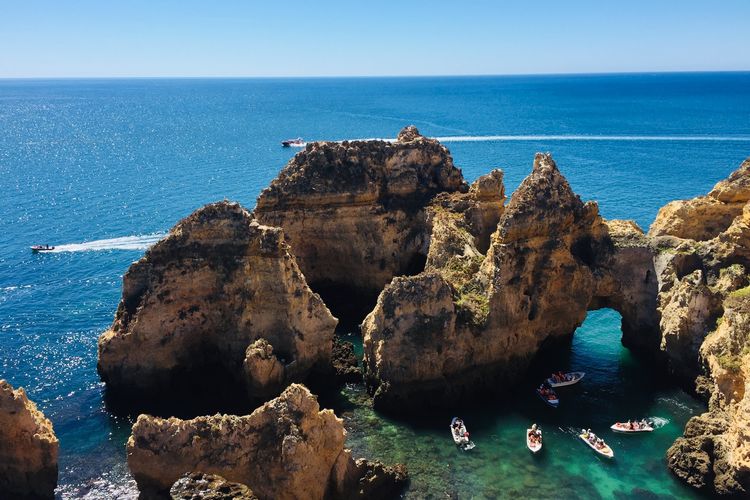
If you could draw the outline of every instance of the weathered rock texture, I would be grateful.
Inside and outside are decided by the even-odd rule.
[[[707,196],[703,196],[690,200],[673,201],[663,207],[649,230],[649,234],[653,236],[662,236],[667,235],[701,241],[710,239],[715,237],[727,229],[736,217],[741,214],[743,208],[750,199],[750,159],[748,159],[727,179],[719,182]]]
[[[394,275],[414,274],[422,270],[428,247],[430,231],[424,209],[434,195],[440,192],[465,191],[467,187],[460,170],[455,167],[447,149],[436,141],[422,137],[414,127],[408,127],[400,133],[397,142],[371,141],[353,141],[312,143],[294,157],[258,199],[254,215],[262,223],[283,228],[301,268],[312,287],[330,285],[347,286],[362,293],[377,294]]]
[[[691,419],[685,429],[684,437],[677,440],[667,453],[669,467],[679,477],[694,487],[718,494],[750,495],[750,392],[747,385],[750,380],[750,289],[744,288],[729,295],[723,304],[724,314],[716,330],[710,333],[700,349],[708,376],[701,382],[710,396],[708,412]]]
[[[245,485],[228,481],[222,477],[214,474],[196,473],[190,473],[184,475],[173,484],[170,490],[170,497],[174,500],[258,500],[258,497]]]
[[[589,308],[609,306],[622,312],[624,335],[634,345],[657,345],[656,286],[650,250],[640,244],[645,235],[631,223],[614,223],[612,232],[599,215],[595,202],[584,203],[573,192],[549,155],[537,155],[532,172],[513,194],[507,207],[496,210],[499,219],[485,255],[482,251],[483,232],[490,224],[472,225],[469,207],[445,202],[446,196],[436,198],[432,208],[432,233],[426,271],[416,276],[395,278],[381,293],[376,307],[363,324],[367,381],[374,394],[375,404],[382,408],[416,408],[432,402],[454,401],[464,395],[497,388],[522,376],[528,363],[547,339],[571,335],[584,319]],[[644,305],[651,305],[651,312],[645,311]]]
[[[372,492],[388,491],[392,495],[404,482],[403,468],[387,469],[381,465],[354,461],[344,446],[346,433],[341,420],[330,410],[320,410],[316,398],[302,385],[292,384],[277,398],[270,401],[247,416],[216,415],[185,420],[175,418],[161,419],[141,414],[127,443],[128,464],[142,494],[148,497],[167,491],[174,482],[185,473],[197,470],[219,475],[230,481],[247,485],[260,499],[378,498]]]
[[[205,206],[181,221],[139,261],[133,264],[123,278],[123,294],[113,325],[99,339],[99,373],[110,389],[131,394],[163,394],[191,379],[211,377],[216,371],[223,371],[253,396],[265,398],[278,394],[289,382],[302,380],[314,370],[329,367],[336,321],[317,294],[312,293],[287,246],[281,229],[261,225],[237,204],[223,202]]]
[[[15,391],[5,380],[0,380],[0,498],[53,498],[58,476],[58,451],[59,445],[51,423],[28,397],[22,387]]]
[[[656,261],[660,290],[658,302],[661,315],[662,349],[668,357],[672,371],[686,381],[696,380],[697,391],[708,399],[708,412],[691,419],[686,427],[684,437],[677,440],[667,453],[669,467],[676,475],[695,487],[714,494],[743,496],[750,494],[750,404],[744,392],[750,372],[750,307],[747,270],[750,264],[750,161],[746,160],[728,179],[717,184],[708,196],[669,205],[660,212],[650,231],[652,246],[658,250]]]

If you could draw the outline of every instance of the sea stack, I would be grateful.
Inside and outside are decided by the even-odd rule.
[[[52,424],[27,396],[23,388],[15,390],[6,380],[0,380],[0,498],[37,499],[53,499],[58,476],[58,453],[59,443],[53,429]]]
[[[344,287],[354,293],[375,297],[394,276],[416,274],[423,269],[429,244],[429,229],[424,208],[437,193],[465,191],[468,187],[446,148],[437,141],[423,137],[412,125],[400,132],[396,141],[355,141],[310,143],[287,164],[269,186],[259,196],[254,215],[261,223],[282,228],[302,271],[314,290]]]
[[[302,385],[292,384],[283,393],[246,416],[218,415],[185,420],[174,418],[164,419],[141,415],[133,427],[133,432],[127,444],[128,464],[142,494],[149,497],[168,491],[179,477],[194,470],[219,475],[227,480],[245,485],[260,499],[392,498],[405,483],[405,473],[402,468],[388,469],[380,465],[354,461],[344,446],[346,434],[342,421],[330,410],[321,410],[315,397]],[[373,487],[373,478],[380,478]]]
[[[206,387],[208,392],[219,390],[227,383],[243,388],[254,398],[267,399],[276,395],[290,382],[305,380],[312,372],[329,370],[336,320],[316,293],[311,292],[285,240],[281,229],[258,224],[238,203],[220,202],[203,207],[178,223],[163,240],[154,245],[141,260],[133,264],[123,278],[123,293],[113,325],[99,339],[99,373],[112,392],[137,397],[167,395],[177,389],[192,391],[191,397],[198,399],[207,395],[196,391],[198,387]],[[217,373],[226,375],[213,388],[210,383]]]
[[[489,390],[497,390],[519,379],[544,340],[571,336],[591,308],[612,307],[621,311],[626,335],[639,338],[632,343],[655,344],[657,318],[641,311],[643,304],[655,306],[656,281],[646,273],[651,254],[648,250],[623,255],[593,202],[585,203],[574,193],[550,156],[538,153],[531,173],[521,184],[503,210],[486,250],[477,245],[483,238],[472,229],[461,205],[434,204],[431,243],[426,270],[417,276],[395,278],[381,293],[376,306],[363,324],[367,380],[378,407],[392,410],[442,404]],[[625,281],[615,275],[627,261]],[[631,272],[643,273],[632,280]]]

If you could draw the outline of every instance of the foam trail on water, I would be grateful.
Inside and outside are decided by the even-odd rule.
[[[152,233],[154,234],[129,236],[78,243],[56,245],[53,252],[74,252],[91,251],[114,250],[145,250],[166,236],[166,233]]]
[[[661,417],[650,417],[649,419],[651,422],[654,429],[658,429],[668,424],[669,420],[665,418]]]
[[[672,141],[687,142],[750,142],[750,136],[730,136],[690,135],[671,136],[667,135],[478,135],[476,136],[455,136],[433,137],[438,141],[446,143],[455,142],[490,142],[513,141],[629,141],[633,142],[650,141],[659,141],[668,142]],[[366,139],[352,139],[366,141],[376,140],[395,143],[396,139],[388,138],[368,138]]]
[[[627,135],[487,135],[485,136],[457,136],[435,137],[439,142],[478,142],[501,141],[704,141],[733,141],[746,142],[750,141],[750,136],[709,136],[711,135],[697,136]]]

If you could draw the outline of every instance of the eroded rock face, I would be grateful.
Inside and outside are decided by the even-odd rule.
[[[174,418],[164,419],[141,415],[133,427],[133,432],[127,444],[128,464],[141,492],[147,496],[167,491],[184,473],[196,470],[219,475],[230,481],[247,485],[260,499],[377,498],[366,494],[357,494],[358,488],[367,491],[367,477],[390,477],[393,482],[402,480],[401,467],[388,473],[382,466],[364,465],[354,461],[344,446],[346,433],[341,420],[330,410],[321,410],[315,397],[302,385],[292,384],[277,398],[270,401],[247,416],[215,415],[186,420]]]
[[[750,495],[750,393],[746,390],[750,379],[750,289],[744,288],[728,295],[724,303],[724,313],[716,330],[709,334],[700,350],[708,375],[709,411],[690,420],[685,429],[684,437],[678,439],[667,453],[669,467],[679,477],[695,488],[724,495]]]
[[[329,285],[346,286],[366,294],[377,294],[394,275],[414,274],[422,270],[427,252],[430,231],[424,209],[434,195],[441,192],[465,191],[467,187],[460,170],[454,166],[448,150],[436,141],[422,137],[414,127],[408,127],[400,133],[396,142],[372,141],[355,141],[312,143],[293,158],[258,199],[254,215],[262,223],[283,228],[307,281],[315,287]]]
[[[712,239],[727,229],[736,217],[742,212],[743,208],[750,199],[750,160],[746,160],[737,171],[733,172],[728,179],[719,182],[708,195],[689,200],[674,201],[664,206],[659,212],[649,231],[650,236],[670,236],[701,241]]]
[[[648,344],[658,343],[656,315],[642,312],[643,303],[656,304],[656,280],[649,275],[652,255],[642,233],[625,223],[615,225],[620,237],[612,239],[595,203],[584,203],[575,195],[549,155],[537,155],[531,175],[523,181],[501,214],[486,255],[478,249],[481,239],[467,222],[466,212],[434,199],[431,242],[426,271],[417,276],[396,278],[381,293],[376,307],[363,324],[367,380],[379,408],[417,408],[485,390],[493,390],[521,376],[543,342],[549,338],[569,336],[581,324],[589,308],[611,306],[623,313],[623,326],[633,330],[648,327]],[[626,269],[625,280],[612,273]]]
[[[99,373],[112,391],[138,395],[163,394],[196,378],[209,378],[217,371],[223,371],[241,387],[245,386],[252,396],[265,398],[277,394],[291,381],[302,380],[315,370],[329,366],[336,321],[318,295],[311,292],[286,243],[281,229],[261,225],[237,204],[223,202],[205,206],[178,223],[165,239],[153,246],[142,259],[132,265],[123,278],[123,294],[113,325],[99,339]]]
[[[0,380],[0,498],[53,498],[58,476],[58,454],[59,444],[51,423],[28,397],[22,387],[16,390],[4,380]]]
[[[717,184],[708,196],[684,202],[684,224],[667,211],[662,211],[652,227],[652,244],[658,251],[656,263],[660,291],[658,301],[661,314],[662,348],[669,360],[673,372],[689,381],[695,380],[698,392],[709,400],[708,412],[688,421],[683,438],[678,439],[666,454],[670,469],[689,484],[713,494],[742,496],[750,493],[750,422],[748,418],[750,405],[744,391],[750,367],[750,308],[747,270],[750,265],[750,208],[747,203],[750,198],[750,161],[746,161],[728,179]],[[670,232],[671,236],[658,236],[666,226],[683,228]],[[722,213],[713,218],[717,206],[721,206]]]

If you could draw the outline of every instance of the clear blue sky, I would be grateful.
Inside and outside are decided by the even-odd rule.
[[[610,1],[543,0],[510,2],[401,0],[396,2],[332,1],[278,1],[270,2],[194,0],[8,0],[0,2],[0,77],[151,76],[286,76],[506,74],[661,71],[750,70],[750,43],[747,36],[750,19],[750,0],[644,0]]]

